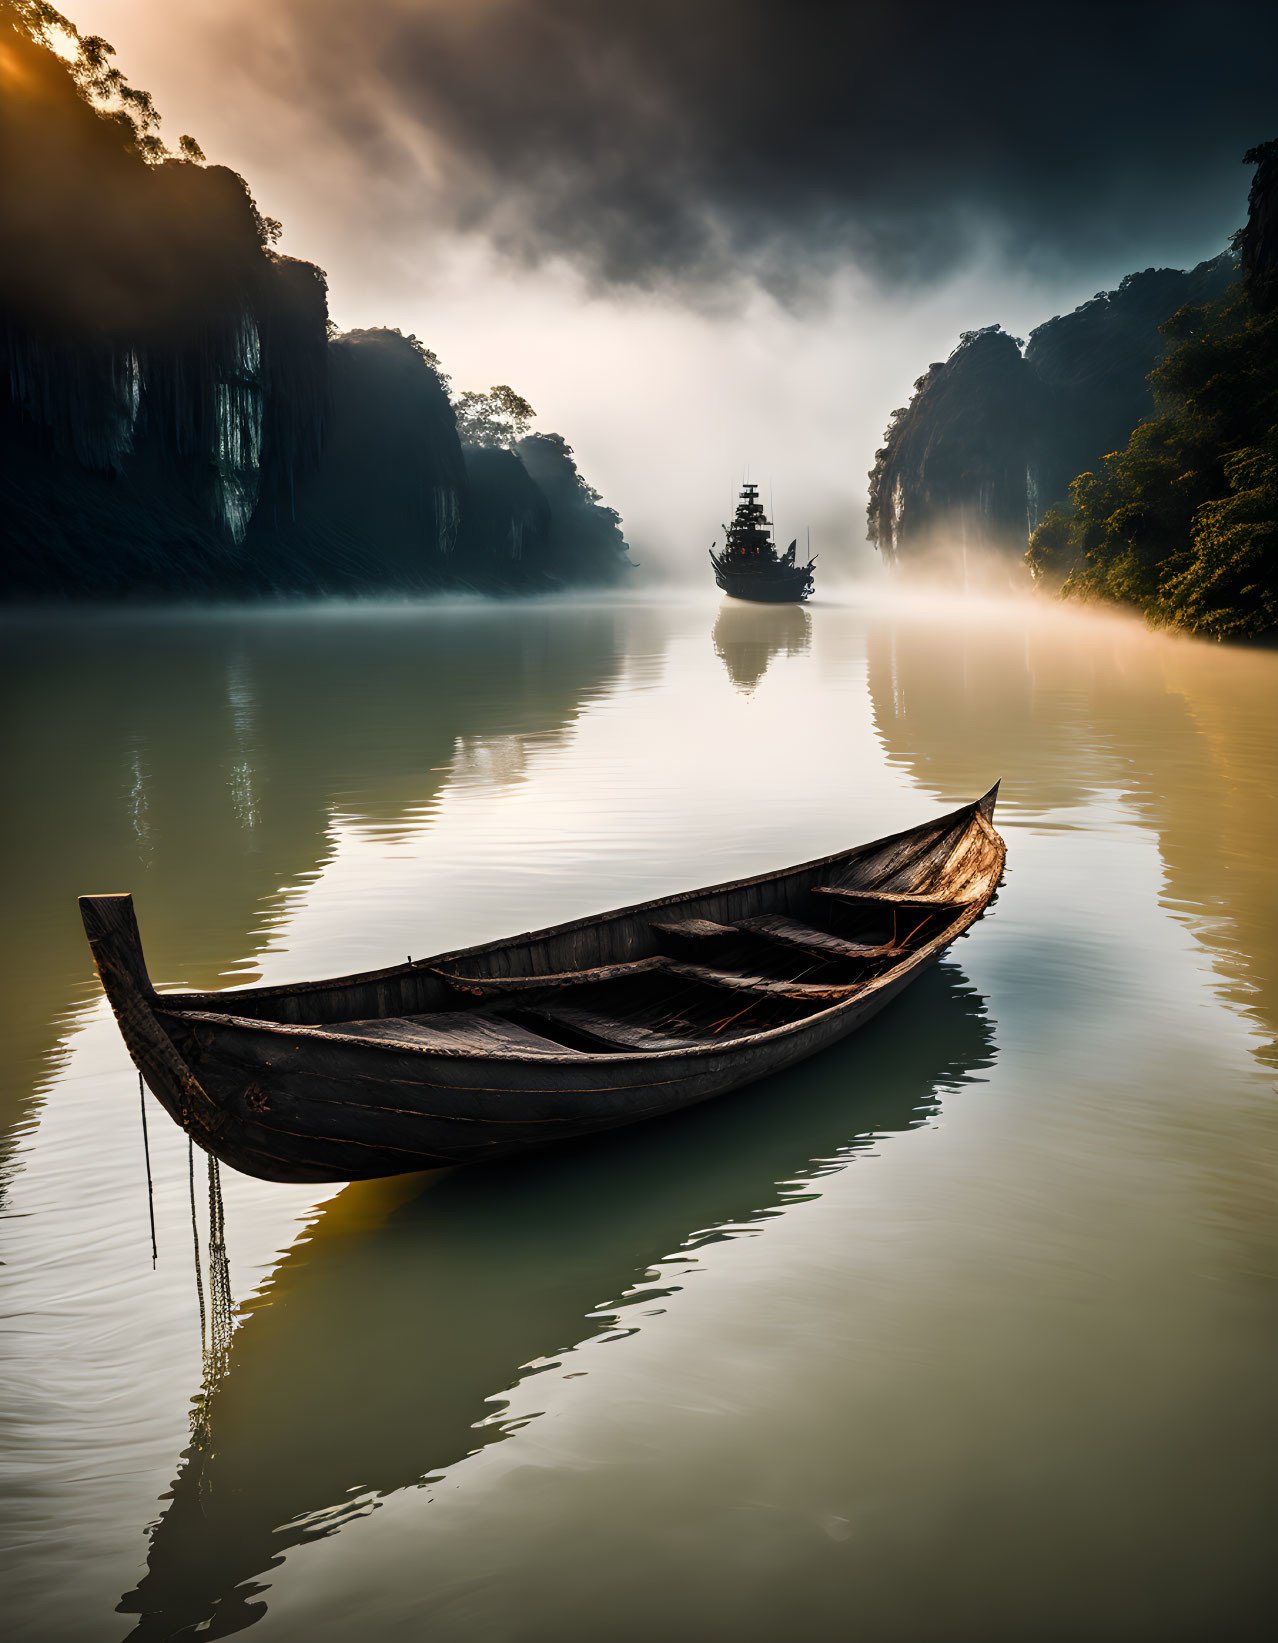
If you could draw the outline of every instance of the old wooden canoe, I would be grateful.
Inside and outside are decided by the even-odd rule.
[[[83,896],[79,904],[95,961],[127,1047],[150,1089],[174,1120],[211,1154],[247,1174],[279,1181],[353,1180],[494,1158],[681,1109],[778,1071],[840,1040],[872,1017],[981,915],[1000,880],[1006,849],[992,822],[997,785],[981,799],[908,831],[789,869],[663,898],[547,929],[366,973],[323,981],[202,993],[157,993],[149,980],[130,895]]]

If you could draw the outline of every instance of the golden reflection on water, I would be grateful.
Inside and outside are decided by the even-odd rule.
[[[1217,960],[1227,996],[1255,1019],[1269,1039],[1263,1053],[1278,1066],[1278,872],[1274,872],[1275,783],[1278,778],[1278,653],[1225,647],[1151,634],[1130,620],[1028,611],[1018,620],[1005,608],[979,606],[958,623],[941,613],[906,623],[885,615],[868,626],[869,689],[887,753],[938,798],[957,802],[966,796],[973,759],[1007,772],[1001,800],[1036,816],[1069,811],[1108,789],[1135,808],[1155,833],[1165,873],[1164,903],[1186,919]]]
[[[12,1018],[0,1097],[13,1213],[2,1226],[6,1312],[32,1321],[6,1348],[13,1392],[0,1432],[19,1459],[3,1532],[24,1550],[14,1609],[30,1637],[227,1635],[267,1615],[280,1637],[593,1636],[603,1604],[617,1637],[651,1636],[664,1591],[691,1628],[761,1639],[787,1623],[941,1643],[1034,1636],[1247,1637],[1268,1543],[1262,1515],[1275,1218],[1272,1110],[1278,929],[1272,797],[1278,777],[1278,656],[1155,637],[1132,623],[1024,604],[869,600],[790,607],[541,606],[126,619],[45,618],[5,635],[5,848],[22,939],[0,957]],[[185,1139],[153,1124],[161,1262],[150,1273],[133,1075],[98,999],[73,907],[79,891],[133,888],[154,974],[197,986],[352,969],[824,852],[974,796],[999,775],[1010,874],[990,917],[882,1020],[841,1051],[713,1108],[522,1164],[310,1194],[226,1177],[226,1248],[200,1172],[195,1232],[204,1260],[230,1258],[214,1352],[200,1354]]]

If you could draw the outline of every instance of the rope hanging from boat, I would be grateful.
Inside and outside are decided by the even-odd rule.
[[[225,1240],[225,1223],[219,1162],[210,1155],[208,1161],[209,1193],[209,1245],[208,1252],[210,1307],[209,1339],[206,1361],[206,1382],[210,1385],[220,1378],[228,1362],[232,1329],[232,1304],[228,1258]]]
[[[199,1393],[191,1402],[192,1463],[202,1467],[211,1452],[211,1398],[228,1368],[233,1327],[229,1263],[225,1239],[225,1216],[218,1160],[208,1156],[208,1301],[206,1305],[201,1259],[194,1179],[194,1149],[191,1145],[187,1156],[197,1292],[201,1323],[202,1379]]]
[[[207,1350],[206,1306],[202,1273],[196,1205],[194,1173],[194,1147],[192,1138],[188,1133],[188,1177],[195,1273],[200,1325],[202,1356]]]
[[[148,1133],[144,1081],[140,1071],[138,1079],[147,1186],[153,1271],[156,1267],[158,1255],[152,1175]]]

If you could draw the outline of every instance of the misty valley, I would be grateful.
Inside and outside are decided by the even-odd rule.
[[[499,593],[629,585],[634,578],[619,515],[583,477],[564,436],[530,431],[534,407],[509,385],[455,394],[431,345],[387,326],[340,331],[330,320],[325,272],[275,249],[281,232],[234,170],[208,162],[192,137],[167,150],[151,96],[131,86],[100,41],[39,4],[9,0],[2,14],[5,145],[26,162],[0,172],[0,217],[13,227],[0,280],[0,340],[9,388],[0,406],[0,506],[6,521],[0,597],[8,601],[455,591]],[[1278,369],[1277,144],[1248,151],[1254,170],[1247,221],[1228,250],[1186,272],[1149,267],[1018,340],[996,324],[965,332],[947,361],[931,364],[892,419],[869,476],[868,539],[898,571],[1036,586],[1046,595],[1119,601],[1169,625],[1217,637],[1264,636],[1278,626],[1274,377]]]
[[[0,841],[8,915],[0,958],[0,1611],[14,1643],[162,1643],[251,1635],[265,1643],[775,1643],[1247,1643],[1270,1636],[1278,1331],[1278,885],[1273,846],[1278,763],[1278,14],[1231,0],[1050,0],[1036,9],[851,1],[364,0],[85,0],[74,18],[44,0],[0,0]]]

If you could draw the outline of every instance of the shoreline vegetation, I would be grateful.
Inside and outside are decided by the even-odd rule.
[[[530,432],[534,408],[507,385],[455,395],[436,355],[418,338],[387,327],[339,333],[329,319],[324,271],[275,250],[281,225],[260,213],[243,177],[207,161],[192,136],[166,147],[152,97],[127,83],[104,39],[87,35],[43,0],[0,0],[0,147],[14,159],[0,171],[0,219],[8,246],[0,274],[0,502],[5,522],[0,601],[241,598],[269,594],[324,595],[447,591],[508,594],[615,585],[631,568],[618,516],[578,472],[571,447],[559,434]]]
[[[1153,623],[1221,639],[1257,638],[1278,633],[1278,273],[1273,246],[1278,140],[1248,152],[1246,162],[1256,164],[1247,226],[1236,236],[1241,278],[1216,302],[1179,309],[1160,329],[1171,349],[1149,378],[1157,415],[1136,427],[1126,445],[1071,482],[1068,505],[1052,507],[1031,537],[1026,559],[1037,579],[1058,583],[1064,598],[1113,600],[1139,606]]]
[[[1278,140],[1249,150],[1244,162],[1255,165],[1247,222],[1224,255],[1187,272],[1149,269],[1031,333],[1028,345],[993,326],[964,334],[952,355],[918,379],[911,403],[894,414],[870,477],[869,540],[902,569],[937,570],[946,538],[1002,561],[1014,577],[1022,556],[1037,584],[1068,600],[1110,602],[1141,610],[1150,624],[1219,639],[1271,639],[1278,631]]]

